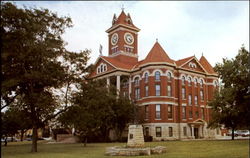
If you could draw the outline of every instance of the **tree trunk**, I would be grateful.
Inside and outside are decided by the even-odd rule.
[[[236,129],[232,128],[232,140],[234,140],[234,130]]]
[[[84,147],[86,147],[87,143],[87,136],[85,136],[84,143]]]
[[[22,128],[21,132],[21,136],[20,140],[23,141],[24,131]]]
[[[4,144],[4,146],[7,146],[7,137],[5,137]]]
[[[32,145],[31,152],[37,152],[37,136],[38,138],[37,131],[37,125],[33,125],[32,138]]]

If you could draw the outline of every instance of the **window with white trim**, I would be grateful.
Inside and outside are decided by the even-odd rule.
[[[156,127],[156,137],[161,137],[162,133],[161,127]]]
[[[188,77],[188,86],[191,86],[191,77]]]
[[[182,99],[186,99],[186,90],[183,86],[182,91]]]
[[[186,77],[182,76],[182,85],[185,85],[185,78]]]
[[[137,86],[139,86],[140,80],[139,82],[139,77],[136,77],[134,81],[134,85]]]
[[[160,79],[161,73],[158,71],[156,71],[155,74],[155,81],[160,81]]]
[[[140,98],[140,88],[138,87],[139,88],[135,88],[135,100],[139,100]]]
[[[203,90],[200,90],[200,96],[201,100],[204,100],[204,94]]]
[[[156,111],[155,115],[155,119],[161,119],[161,106],[162,105],[158,104],[156,105],[155,106],[155,111]]]
[[[168,119],[173,119],[173,105],[169,104],[168,107]]]
[[[144,79],[146,84],[148,81],[148,76],[149,78],[147,71],[145,74],[145,78]]]
[[[171,77],[172,77],[170,72],[167,73],[167,78],[168,82],[171,82]]]
[[[161,88],[159,84],[156,84],[155,87],[155,96],[160,96],[161,95],[161,91],[160,93],[161,89]]]
[[[171,85],[168,85],[167,88],[167,96],[171,97],[172,95],[172,90]]]
[[[148,86],[145,86],[145,97],[148,97]]]
[[[188,103],[191,107],[192,103],[192,96],[193,95],[189,94],[188,99]]]

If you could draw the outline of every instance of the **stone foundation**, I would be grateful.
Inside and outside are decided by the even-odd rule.
[[[144,148],[132,148],[120,147],[116,146],[114,147],[110,147],[106,148],[106,153],[104,154],[111,156],[139,156],[144,155],[159,154],[166,153],[166,147],[162,146],[158,146],[153,148],[148,147]]]

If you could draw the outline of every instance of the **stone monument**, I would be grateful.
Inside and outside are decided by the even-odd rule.
[[[136,112],[135,107],[134,110],[135,113],[134,118],[134,124],[128,126],[128,138],[127,145],[124,147],[115,146],[113,147],[108,147],[107,146],[105,155],[116,156],[135,156],[146,155],[157,154],[161,154],[166,152],[166,147],[162,146],[152,147],[144,147],[145,143],[144,142],[143,128],[142,125],[138,124]]]
[[[144,147],[144,142],[143,129],[142,125],[135,124],[133,125],[129,125],[128,136],[127,147],[132,147],[130,148],[139,147]]]

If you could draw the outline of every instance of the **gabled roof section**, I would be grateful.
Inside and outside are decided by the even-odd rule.
[[[141,64],[156,62],[166,62],[172,64],[174,64],[174,61],[172,59],[171,60],[167,54],[158,42],[156,40],[156,42],[153,47],[150,51],[147,56],[142,62]]]
[[[211,74],[216,74],[216,73],[211,65],[203,55],[202,55],[199,61],[204,68],[204,70],[205,68],[207,72]]]
[[[101,58],[106,61],[117,69],[122,69],[131,70],[132,69],[134,65],[126,64],[119,61],[115,59],[116,58],[102,56]]]
[[[109,32],[114,29],[118,26],[122,25],[123,26],[127,26],[129,28],[133,29],[137,31],[141,30],[140,29],[136,27],[133,23],[132,19],[129,14],[128,12],[127,16],[123,10],[122,11],[119,16],[120,17],[116,18],[116,15],[114,15],[112,23],[112,26],[105,32]]]
[[[189,69],[191,67],[187,66],[190,62],[194,62],[199,65],[198,66],[197,68],[193,68],[193,70],[200,71],[207,73],[207,71],[204,67],[198,60],[195,56],[191,56],[183,59],[181,59],[175,62],[178,67]]]
[[[194,58],[194,56],[192,56],[178,60],[175,62],[177,66],[182,66],[186,63]]]

